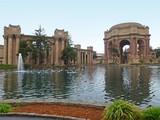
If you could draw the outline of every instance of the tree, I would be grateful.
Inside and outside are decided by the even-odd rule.
[[[117,47],[114,45],[110,47],[112,48],[110,50],[113,58],[113,62],[114,64],[117,63],[117,57],[119,57],[119,55]]]
[[[20,41],[19,46],[19,53],[23,54],[22,55],[23,60],[25,63],[25,57],[27,57],[29,52],[31,52],[31,48],[28,46],[27,41]]]
[[[31,48],[32,46],[32,57],[34,60],[36,64],[37,62],[37,60],[39,60],[39,64],[42,64],[44,61],[44,57],[48,57],[50,48],[50,47],[49,43],[50,45],[48,38],[46,37],[44,29],[40,26],[38,30],[35,30],[35,35],[32,37],[31,37],[30,41],[32,41]]]
[[[160,56],[160,48],[159,47],[155,49],[152,50],[156,53],[156,58],[159,58]]]
[[[67,43],[66,47],[64,48],[61,54],[61,59],[64,60],[64,64],[68,65],[70,62],[70,61],[74,60],[75,61],[77,57],[77,54],[74,50],[72,46],[72,42],[71,37],[69,37]]]

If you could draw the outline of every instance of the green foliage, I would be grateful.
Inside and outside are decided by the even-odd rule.
[[[156,54],[156,58],[160,57],[160,47],[157,48],[153,50]]]
[[[6,113],[11,112],[12,107],[8,104],[2,103],[0,103],[0,113]]]
[[[26,60],[24,58],[28,56],[28,52],[31,52],[31,49],[27,43],[27,41],[21,41],[19,45],[19,53],[23,54],[22,55],[23,61]]]
[[[151,59],[149,59],[150,63],[152,63],[154,61]]]
[[[0,64],[0,69],[15,69],[16,67],[17,66],[6,64]]]
[[[117,62],[117,57],[119,57],[119,55],[118,50],[116,45],[111,45],[110,47],[112,48],[109,49],[112,55],[113,59],[113,64],[116,64]]]
[[[39,62],[41,65],[44,61],[45,54],[46,52],[46,57],[50,56],[49,55],[50,47],[50,42],[44,33],[44,29],[40,26],[38,30],[35,30],[35,35],[32,37],[31,37],[30,41],[32,42],[31,47],[32,53],[32,57],[34,60],[36,65],[37,60],[38,62],[37,58],[39,58]]]
[[[160,107],[150,107],[148,108],[143,111],[143,119],[146,120],[160,120]]]
[[[65,64],[69,64],[69,60],[70,61],[74,60],[75,61],[77,57],[77,54],[71,46],[72,46],[72,42],[70,37],[69,37],[67,45],[63,50],[61,54],[61,59],[65,61],[64,62]]]
[[[144,63],[144,60],[142,59],[139,60],[140,63]]]
[[[31,69],[32,68],[31,64],[24,64],[24,68],[27,69]]]
[[[121,100],[115,100],[114,102],[109,105],[109,106],[105,108],[103,115],[103,120],[140,120],[142,118],[142,114],[140,110],[138,108],[137,109],[135,105],[125,101]]]

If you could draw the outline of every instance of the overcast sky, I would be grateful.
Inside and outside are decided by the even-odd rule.
[[[40,24],[45,30],[45,33],[49,36],[53,35],[55,29],[63,29],[66,31],[68,31],[71,36],[72,40],[74,44],[81,44],[81,48],[86,49],[87,46],[93,46],[94,50],[100,53],[104,53],[104,45],[103,41],[104,35],[104,31],[110,29],[113,25],[126,22],[137,22],[143,25],[149,26],[150,34],[151,34],[150,45],[154,48],[160,47],[160,0],[0,0],[0,44],[3,44],[3,38],[2,36],[4,32],[4,26],[8,26],[9,24],[16,25],[20,25],[21,29],[21,33],[28,34],[33,34],[35,29],[38,29]]]

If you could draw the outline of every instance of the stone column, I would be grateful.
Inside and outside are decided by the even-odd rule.
[[[12,64],[12,36],[9,36],[8,41],[8,64]]]
[[[105,43],[105,49],[104,47],[105,51],[103,52],[105,52],[105,56],[107,59],[108,53],[107,54],[108,50],[107,43],[105,40],[104,45]]]
[[[132,40],[132,45],[133,43],[132,49],[133,51],[132,52],[134,57],[136,54],[136,45],[137,47],[136,42],[134,37]]]
[[[18,59],[19,49],[20,37],[18,34],[16,37],[16,61],[15,59],[16,66],[18,63]]]
[[[132,57],[135,55],[135,51],[134,46],[135,48],[135,43],[131,37],[131,41],[130,44],[131,42],[130,48],[130,52]]]
[[[56,39],[55,42],[55,65],[58,65],[58,61],[59,53],[59,48],[58,39]]]
[[[7,55],[8,57],[7,52],[7,48],[8,50],[7,45],[7,38],[8,37],[4,36],[4,45],[3,58],[3,64],[7,64]]]
[[[135,55],[137,56],[138,55],[137,50],[137,39],[135,37],[134,41],[135,39]]]
[[[93,64],[93,51],[91,51],[90,56],[90,60],[91,62],[89,63]]]
[[[87,52],[87,58],[88,64],[91,64],[90,57],[90,52],[91,51]]]
[[[81,46],[79,45],[77,45],[77,64],[81,64]]]
[[[149,55],[150,53],[150,49],[149,40],[151,39],[146,39],[146,55]]]
[[[84,64],[83,59],[83,51],[81,54],[82,59],[81,57],[82,61],[81,60],[82,64]]]
[[[86,64],[86,52],[84,52],[84,64]]]
[[[65,44],[64,39],[62,39],[61,42],[61,51],[63,51],[64,47],[64,42]],[[61,60],[61,65],[64,65],[64,60]]]
[[[64,40],[62,38],[62,45],[61,52],[64,48]]]
[[[51,52],[50,50],[51,54],[50,52],[51,56],[51,64],[53,64],[53,47],[54,49],[53,44],[51,44]]]

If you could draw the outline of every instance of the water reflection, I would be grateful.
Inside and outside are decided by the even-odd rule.
[[[112,66],[114,65],[103,66],[98,65],[96,66],[85,66],[64,68],[44,69],[37,69],[30,70],[23,72],[19,72],[8,70],[0,70],[0,99],[6,99],[29,98],[52,98],[63,99],[82,100],[102,102],[106,102],[111,101],[115,99],[123,99],[131,101],[140,106],[160,105],[160,66]]]
[[[106,69],[106,75],[105,81],[106,89],[105,87],[106,92],[106,96],[105,94],[106,99],[110,99],[111,101],[114,99],[122,99],[129,100],[133,102],[138,105],[147,104],[147,102],[151,100],[149,89],[149,84],[151,72],[151,69],[147,68],[144,66],[138,67],[140,66],[122,66],[124,67],[116,66],[107,66]]]

